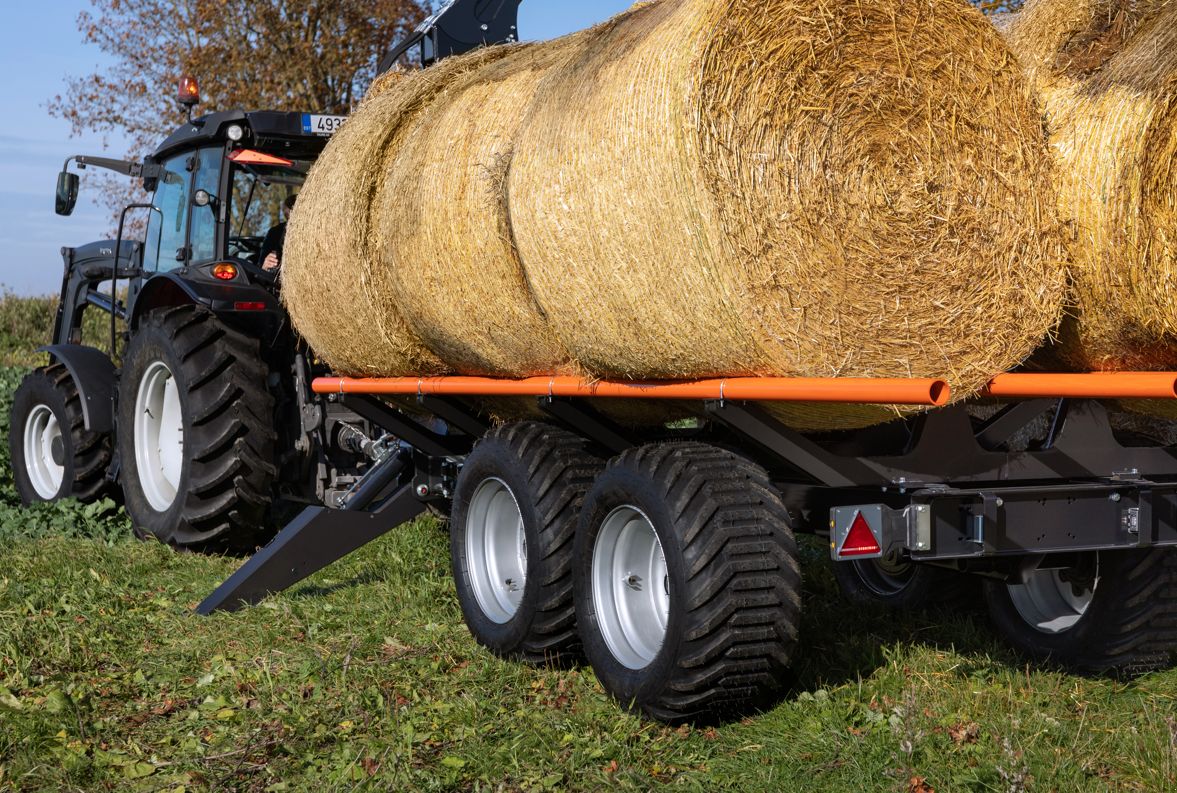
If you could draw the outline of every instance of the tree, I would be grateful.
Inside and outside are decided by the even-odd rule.
[[[346,113],[362,98],[380,58],[420,22],[427,10],[416,0],[112,0],[92,0],[94,13],[83,12],[77,21],[85,40],[116,58],[116,65],[107,72],[69,79],[67,90],[48,104],[50,114],[70,120],[74,132],[123,133],[131,142],[128,159],[140,160],[183,121],[184,114],[175,100],[177,81],[185,74],[199,78],[202,97],[201,114],[233,109]],[[101,202],[117,213],[132,199],[136,189],[123,177],[98,176],[87,181],[99,188]]]

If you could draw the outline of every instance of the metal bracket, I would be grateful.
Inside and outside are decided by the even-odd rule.
[[[1038,399],[1033,401],[1017,403],[1008,406],[987,420],[977,431],[975,435],[978,445],[986,451],[992,451],[1030,423],[1057,404],[1057,400],[1049,399]]]
[[[590,408],[574,403],[571,399],[549,396],[537,397],[537,405],[540,410],[567,425],[578,434],[617,454],[641,444],[632,434]]]
[[[406,443],[427,455],[438,457],[460,457],[469,453],[474,442],[471,438],[441,435],[427,430],[415,421],[379,400],[369,395],[342,395],[340,402],[346,407],[365,419],[391,433]]]
[[[417,394],[417,404],[430,412],[447,423],[476,438],[482,437],[491,427],[456,399],[444,396],[429,394]]]

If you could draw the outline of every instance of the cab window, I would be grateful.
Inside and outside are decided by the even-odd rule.
[[[192,155],[183,155],[164,162],[164,172],[159,179],[152,203],[159,211],[150,211],[144,255],[144,269],[148,271],[167,271],[183,266],[186,260],[187,230],[191,181],[192,172],[188,170],[186,162]]]
[[[289,165],[233,165],[230,202],[229,256],[239,257],[260,265],[258,258],[265,236],[269,230],[282,222],[280,210],[283,202],[288,196],[299,193],[311,161],[291,161]]]
[[[217,201],[205,207],[192,206],[190,243],[192,252],[191,263],[198,263],[220,258],[220,252],[216,249]],[[195,164],[193,191],[204,190],[214,197],[218,197],[220,186],[220,176],[223,159],[223,150],[220,146],[200,149],[197,154],[198,160]]]

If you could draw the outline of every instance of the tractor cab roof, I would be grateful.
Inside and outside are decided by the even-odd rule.
[[[342,119],[342,116],[321,116],[296,112],[246,111],[234,110],[202,116],[180,126],[153,153],[151,159],[159,162],[186,151],[205,145],[234,140],[242,147],[278,154],[289,159],[314,159],[322,151],[338,123],[320,124],[319,119]],[[329,131],[317,131],[315,127],[325,127]]]

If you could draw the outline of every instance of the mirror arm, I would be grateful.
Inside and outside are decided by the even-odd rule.
[[[164,171],[162,165],[149,161],[143,163],[131,162],[123,160],[85,156],[72,156],[67,158],[63,167],[63,171],[68,170],[69,160],[76,160],[79,166],[83,168],[89,165],[108,169],[133,178],[158,178]]]

